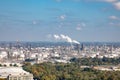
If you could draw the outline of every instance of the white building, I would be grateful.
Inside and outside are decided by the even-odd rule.
[[[6,78],[8,80],[33,80],[33,75],[28,72],[25,71],[21,68],[23,67],[0,67],[0,78]]]

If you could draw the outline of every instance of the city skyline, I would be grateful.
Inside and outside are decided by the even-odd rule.
[[[14,41],[18,40],[23,41],[63,41],[58,39],[54,38],[54,35],[61,35],[61,34],[71,38],[71,39],[79,41],[86,41],[93,42],[97,41],[104,42],[120,42],[120,36],[119,38],[120,30],[120,4],[120,0],[0,0],[0,41]]]

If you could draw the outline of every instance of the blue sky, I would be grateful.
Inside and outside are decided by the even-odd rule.
[[[87,41],[92,42],[96,41],[105,42],[120,42],[120,0],[0,0],[0,41],[14,41],[18,40],[23,41],[57,41],[54,39],[54,35],[58,35],[63,34],[68,36],[78,41]]]

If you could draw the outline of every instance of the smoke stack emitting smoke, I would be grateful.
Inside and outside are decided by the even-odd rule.
[[[69,36],[61,34],[59,35],[56,34],[52,36],[57,40],[62,40],[66,41],[70,43],[72,43],[81,44],[79,42],[70,38]]]

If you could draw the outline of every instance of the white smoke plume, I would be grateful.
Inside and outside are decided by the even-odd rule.
[[[78,41],[74,40],[73,39],[73,43],[80,44]]]
[[[56,39],[60,39],[60,36],[55,34],[55,35],[52,36]]]
[[[56,34],[52,36],[54,37],[54,38],[58,40],[63,40],[67,42],[72,43],[81,44],[79,42],[70,38],[69,36],[62,34],[58,35]]]
[[[68,36],[61,34],[60,36],[62,40],[64,40],[68,42],[72,43],[72,39]]]

